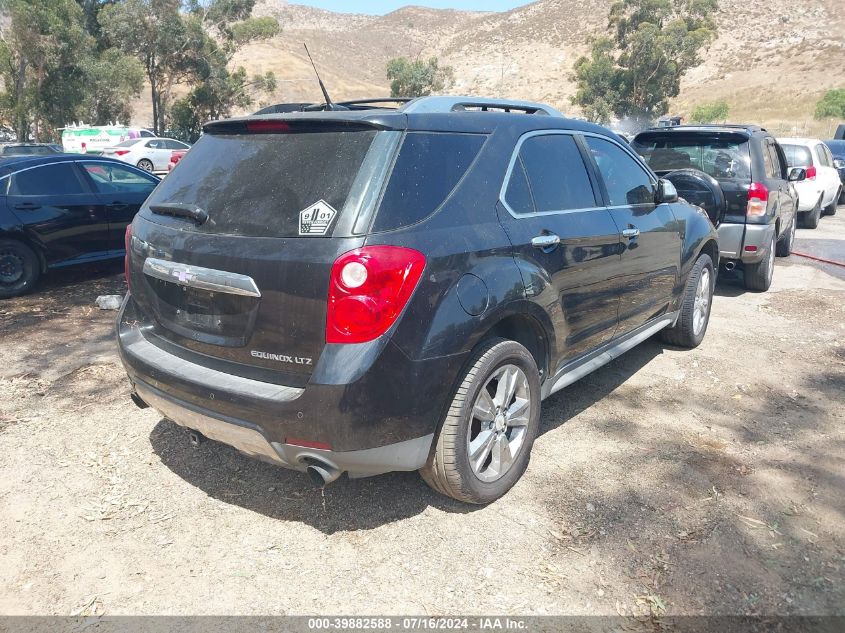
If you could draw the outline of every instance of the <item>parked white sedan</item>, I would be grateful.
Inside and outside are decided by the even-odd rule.
[[[820,140],[805,138],[779,138],[778,142],[784,150],[790,168],[798,167],[807,169],[807,176],[805,180],[794,183],[799,197],[798,211],[805,228],[816,228],[821,215],[834,214],[842,188],[842,183],[834,163],[834,159],[828,147]]]
[[[143,138],[127,140],[104,150],[104,155],[129,163],[149,172],[167,172],[172,150],[190,149],[189,145],[175,139],[163,138]]]

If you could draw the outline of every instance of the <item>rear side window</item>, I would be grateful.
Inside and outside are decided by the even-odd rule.
[[[91,179],[97,192],[106,194],[111,193],[149,193],[154,189],[158,181],[142,172],[125,167],[102,162],[82,163],[82,167]]]
[[[373,231],[384,231],[414,224],[424,219],[438,209],[453,190],[473,162],[485,140],[486,136],[465,134],[410,132],[405,137],[393,168],[373,227]]]
[[[610,206],[622,206],[642,204],[654,204],[655,196],[654,184],[650,175],[625,151],[613,143],[594,137],[587,137],[586,141],[592,152],[608,193]]]
[[[559,133],[528,137],[521,145],[505,194],[505,200],[515,213],[560,211],[596,207],[596,201],[587,170],[580,151],[572,136]],[[529,206],[529,199],[534,203]]]
[[[69,195],[86,193],[80,181],[77,177],[72,164],[68,163],[47,165],[25,170],[12,175],[9,184],[8,195]]]
[[[262,237],[290,237],[299,235],[299,214],[322,200],[336,211],[322,232],[329,236],[377,131],[368,130],[305,132],[282,134],[204,134],[180,162],[179,168],[166,178],[148,200],[150,205],[176,203],[195,205],[206,211],[210,219],[197,229],[204,232]]]
[[[786,156],[787,162],[790,168],[795,167],[806,167],[814,165],[813,158],[808,148],[804,146],[791,144],[780,144]]]

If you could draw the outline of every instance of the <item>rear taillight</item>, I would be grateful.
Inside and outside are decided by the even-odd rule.
[[[117,150],[113,153],[118,156],[122,156],[129,153],[130,150]]]
[[[814,180],[816,178],[817,174],[817,168],[814,166],[810,166],[806,168],[806,179],[810,180]]]
[[[326,343],[360,343],[370,341],[384,334],[396,320],[411,296],[425,268],[425,256],[416,250],[395,246],[368,246],[345,253],[334,262],[331,271],[327,310]]]
[[[767,212],[769,192],[766,186],[761,183],[752,183],[748,192],[747,216],[754,217],[765,216]]]
[[[128,286],[131,291],[130,270],[130,252],[132,241],[132,226],[130,223],[125,230],[125,247],[124,268],[125,278]]]

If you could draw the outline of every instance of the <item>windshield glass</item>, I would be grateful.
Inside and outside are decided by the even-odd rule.
[[[751,179],[750,155],[747,141],[735,137],[674,135],[639,135],[632,144],[633,149],[638,152],[655,172],[666,172],[682,169],[694,169],[702,171],[717,179]]]

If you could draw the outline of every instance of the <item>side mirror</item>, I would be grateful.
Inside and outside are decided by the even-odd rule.
[[[800,182],[806,180],[807,176],[807,172],[805,168],[795,167],[790,170],[788,178],[789,182]]]
[[[834,159],[833,164],[834,167],[838,170],[840,170],[845,169],[845,160],[841,159]]]
[[[658,182],[655,198],[656,204],[673,203],[678,202],[679,198],[678,192],[672,182],[666,179],[661,179]]]

